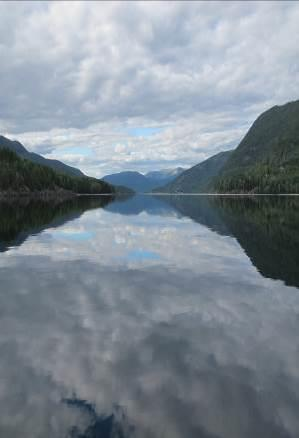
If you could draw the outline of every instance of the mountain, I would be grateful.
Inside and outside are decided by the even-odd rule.
[[[61,195],[74,193],[83,194],[89,193],[90,194],[115,193],[116,188],[105,182],[97,179],[84,176],[80,177],[70,176],[56,171],[47,166],[43,166],[22,158],[15,152],[9,149],[4,148],[0,148],[0,195],[31,194],[46,194],[51,193],[57,195],[61,192]]]
[[[179,167],[174,169],[166,169],[158,171],[153,171],[148,173],[144,175],[138,172],[132,171],[128,171],[107,175],[102,179],[111,184],[115,185],[119,185],[127,187],[137,192],[149,192],[158,186],[163,185],[171,181],[185,169]]]
[[[125,171],[127,172],[122,172],[114,174],[107,175],[101,179],[111,184],[116,185],[125,186],[135,191],[142,192],[146,192],[151,190],[152,186],[151,182],[145,176],[138,172],[132,171]]]
[[[187,169],[185,169],[181,167],[176,167],[178,168],[170,169],[164,169],[157,171],[152,171],[145,174],[147,178],[157,182],[157,184],[162,185],[168,184],[169,183],[184,172]]]
[[[223,167],[218,178],[215,179],[214,186],[217,191],[222,192],[230,192],[275,193],[299,193],[299,100],[280,106],[275,106],[262,114],[258,117],[241,142],[231,155]]]
[[[155,192],[184,193],[197,193],[208,192],[231,193],[299,193],[299,100],[280,106],[275,106],[259,116],[235,150],[220,153],[185,171],[169,184],[154,190]]]
[[[47,159],[43,157],[38,154],[28,151],[21,143],[17,141],[13,141],[3,136],[0,136],[0,149],[5,148],[10,150],[16,153],[19,157],[24,158],[38,164],[42,165],[47,166],[58,172],[71,176],[83,177],[84,175],[79,169],[69,166],[57,160]]]
[[[221,152],[198,164],[182,172],[180,175],[167,185],[158,188],[154,190],[155,192],[176,193],[198,193],[211,191],[210,186],[213,179],[218,174],[225,164],[232,153],[232,151],[228,151],[224,152]]]

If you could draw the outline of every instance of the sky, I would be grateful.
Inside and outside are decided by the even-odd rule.
[[[126,170],[148,171],[179,166],[189,167],[220,151],[235,148],[257,116],[267,109],[299,98],[299,2],[76,2],[34,2],[0,2],[0,53],[1,57],[0,134],[20,141],[30,150],[79,168],[89,175],[100,177],[106,174]]]

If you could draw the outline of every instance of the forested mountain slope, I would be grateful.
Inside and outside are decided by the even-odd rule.
[[[154,190],[155,192],[176,193],[199,193],[211,191],[211,184],[215,176],[219,174],[220,171],[228,159],[232,152],[229,151],[219,153],[181,173],[174,181],[162,187],[160,187]]]
[[[3,136],[0,136],[0,149],[5,148],[11,150],[16,153],[19,157],[24,158],[35,163],[50,167],[54,170],[72,176],[76,176],[80,177],[84,176],[83,172],[76,168],[67,165],[57,160],[47,159],[38,154],[28,151],[20,142],[11,140]]]
[[[43,166],[21,158],[14,151],[0,147],[0,193],[10,194],[25,194],[49,191],[55,192],[62,191],[67,191],[75,193],[88,193],[92,194],[109,193],[113,193],[116,189],[109,184],[103,181],[88,177],[77,177],[69,176],[65,174],[57,172],[47,166]]]
[[[219,176],[214,183],[215,189],[220,192],[242,192],[265,193],[299,193],[299,101],[294,101],[281,106],[276,106],[265,112],[259,116],[241,142],[231,155],[222,169]]]

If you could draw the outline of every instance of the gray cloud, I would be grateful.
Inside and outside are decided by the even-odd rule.
[[[272,105],[298,98],[299,76],[299,8],[297,2],[208,2],[175,2],[147,3],[29,2],[23,3],[3,2],[0,6],[0,53],[3,63],[0,74],[2,89],[0,101],[0,127],[4,134],[27,140],[27,145],[37,151],[44,152],[40,140],[53,146],[52,156],[64,159],[71,164],[81,166],[85,171],[99,176],[107,171],[138,166],[147,171],[159,159],[162,167],[174,161],[178,164],[193,164],[228,146],[235,146],[259,112]],[[137,138],[123,134],[118,128],[126,126],[148,127],[154,125],[162,126],[162,131],[153,137]],[[68,153],[67,148],[83,143],[91,148],[96,161]],[[125,148],[122,155],[113,151],[118,144]],[[229,119],[225,126],[219,119],[220,115]],[[90,142],[90,135],[94,135],[94,142]]]

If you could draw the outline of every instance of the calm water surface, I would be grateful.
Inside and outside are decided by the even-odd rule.
[[[53,205],[37,202],[0,203],[0,437],[45,438],[280,438],[299,437],[299,198],[234,198],[137,196],[129,199],[84,198]]]

